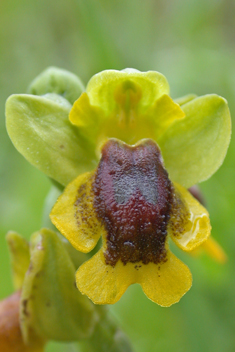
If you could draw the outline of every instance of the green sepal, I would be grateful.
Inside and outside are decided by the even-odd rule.
[[[93,169],[96,165],[96,158],[94,154],[94,150],[91,150],[89,143],[80,135],[77,127],[72,125],[68,118],[71,106],[66,99],[54,94],[47,94],[46,96],[20,95],[13,95],[9,97],[6,103],[6,124],[9,135],[16,148],[29,162],[62,185],[66,185],[80,174]]]
[[[55,67],[49,67],[33,80],[28,89],[27,93],[35,95],[43,95],[47,93],[55,93],[67,99],[72,105],[85,89],[84,85],[78,77],[74,74],[66,70]]]
[[[65,108],[65,109],[70,111],[70,110],[72,106],[69,101],[64,98],[61,96],[55,93],[47,93],[44,95],[42,95],[42,97],[47,99],[55,103],[56,104],[61,106]]]
[[[77,290],[74,279],[75,268],[63,244],[55,232],[43,228],[42,230],[32,235],[30,252],[31,256],[31,262],[23,284],[21,299],[20,317],[22,333],[26,342],[30,342],[36,336],[46,339],[62,341],[75,341],[80,339],[89,337],[92,333],[98,318],[94,305],[84,296]]]
[[[197,98],[197,95],[192,93],[193,94],[188,94],[184,96],[174,99],[174,102],[180,105],[181,106],[187,103],[196,98]]]
[[[181,106],[186,115],[184,119],[176,121],[158,141],[161,148],[162,153],[166,168],[168,170],[171,180],[180,184],[187,188],[191,186],[207,179],[220,167],[225,157],[230,140],[231,134],[231,121],[229,109],[226,100],[219,96],[215,95],[206,95],[194,99],[187,103]]]
[[[9,231],[6,236],[6,239],[8,246],[10,254],[10,258],[12,274],[13,278],[13,283],[15,290],[17,290],[21,289],[23,284],[24,278],[29,266],[30,261],[29,244],[24,238],[17,233],[12,231]]]

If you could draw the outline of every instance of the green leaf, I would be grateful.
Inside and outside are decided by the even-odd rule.
[[[14,288],[17,290],[21,289],[24,281],[25,274],[28,269],[30,261],[29,247],[29,243],[21,236],[15,232],[11,231],[7,233],[6,238],[10,254],[11,267],[12,271]]]
[[[33,80],[28,89],[27,93],[35,95],[43,95],[47,93],[55,93],[67,99],[72,105],[85,89],[83,84],[79,78],[74,74],[68,71],[59,68],[53,67],[49,67]]]
[[[225,157],[230,140],[231,132],[231,122],[229,109],[226,100],[216,95],[206,95],[201,97],[194,99],[181,107],[187,116],[184,119],[176,121],[158,141],[161,149],[166,168],[172,180],[188,188],[193,185],[209,178],[221,165]]]
[[[21,326],[25,341],[30,342],[34,336],[39,336],[42,338],[63,341],[75,341],[90,336],[98,319],[95,307],[90,301],[77,290],[74,279],[75,272],[75,268],[63,244],[55,232],[43,228],[42,230],[34,234],[31,239],[31,260],[29,268],[25,278],[22,290],[20,314]]]
[[[67,100],[57,95],[57,100],[55,94],[48,94],[44,97],[29,95],[13,95],[9,97],[6,103],[6,122],[8,133],[17,150],[32,164],[47,175],[63,185],[66,185],[80,174],[93,169],[96,165],[96,157],[94,153],[86,139],[80,135],[77,127],[72,125],[68,118],[70,110],[70,106]]]

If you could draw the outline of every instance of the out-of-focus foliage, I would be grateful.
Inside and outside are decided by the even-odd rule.
[[[0,157],[0,256],[1,260],[0,275],[0,298],[2,298],[13,291],[10,275],[9,256],[5,239],[5,234],[9,229],[29,235],[41,227],[41,217],[43,202],[50,185],[45,176],[25,161],[21,155],[16,152],[7,135],[4,124],[4,103],[9,94],[26,92],[29,83],[45,68],[52,65],[65,68],[81,77],[85,84],[94,73],[110,68],[121,69],[127,67],[134,67],[140,70],[158,70],[168,78],[173,98],[190,93],[202,94],[215,93],[225,97],[228,101],[231,111],[232,119],[235,114],[235,70],[234,66],[235,54],[234,37],[235,29],[234,18],[235,4],[233,0],[222,1],[184,0],[175,1],[155,0],[122,0],[118,1],[98,0],[74,0],[10,1],[2,0],[0,6],[0,112],[0,138],[1,142]],[[208,181],[201,184],[211,216],[212,234],[226,250],[229,260],[223,267],[207,257],[193,258],[179,253],[179,257],[190,266],[194,280],[192,289],[178,304],[168,309],[162,308],[147,300],[137,285],[130,288],[120,301],[112,309],[133,342],[137,352],[145,351],[152,352],[195,352],[199,351],[228,352],[235,350],[235,319],[235,302],[234,298],[235,284],[234,268],[235,264],[235,227],[234,218],[235,196],[235,147],[233,139],[222,168]],[[71,351],[73,346],[51,344],[46,351]]]

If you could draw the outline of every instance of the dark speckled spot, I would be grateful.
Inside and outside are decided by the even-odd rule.
[[[159,263],[166,260],[166,253],[165,244],[167,232],[167,225],[170,215],[172,200],[172,186],[167,173],[163,166],[160,150],[156,143],[151,140],[145,140],[141,143],[135,146],[129,146],[117,140],[109,140],[102,149],[102,157],[98,167],[93,187],[94,195],[94,204],[98,217],[103,223],[107,231],[107,248],[105,253],[106,263],[114,267],[119,259],[125,264],[128,262],[142,262],[144,265],[150,262]]]
[[[29,316],[29,313],[27,308],[28,304],[28,299],[24,299],[22,302],[23,311],[22,309],[22,311],[24,316],[27,317]]]

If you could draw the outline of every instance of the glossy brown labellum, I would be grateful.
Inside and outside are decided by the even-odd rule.
[[[156,143],[151,140],[144,140],[134,146],[130,146],[112,138],[104,146],[102,150],[102,155],[93,185],[94,196],[94,204],[98,217],[104,225],[107,232],[106,242],[107,246],[105,253],[106,263],[114,267],[119,259],[125,264],[129,262],[135,263],[140,262],[147,265],[149,262],[158,263],[166,260],[166,253],[165,244],[167,232],[167,225],[170,215],[172,200],[172,185],[164,168],[161,155],[160,150]]]

